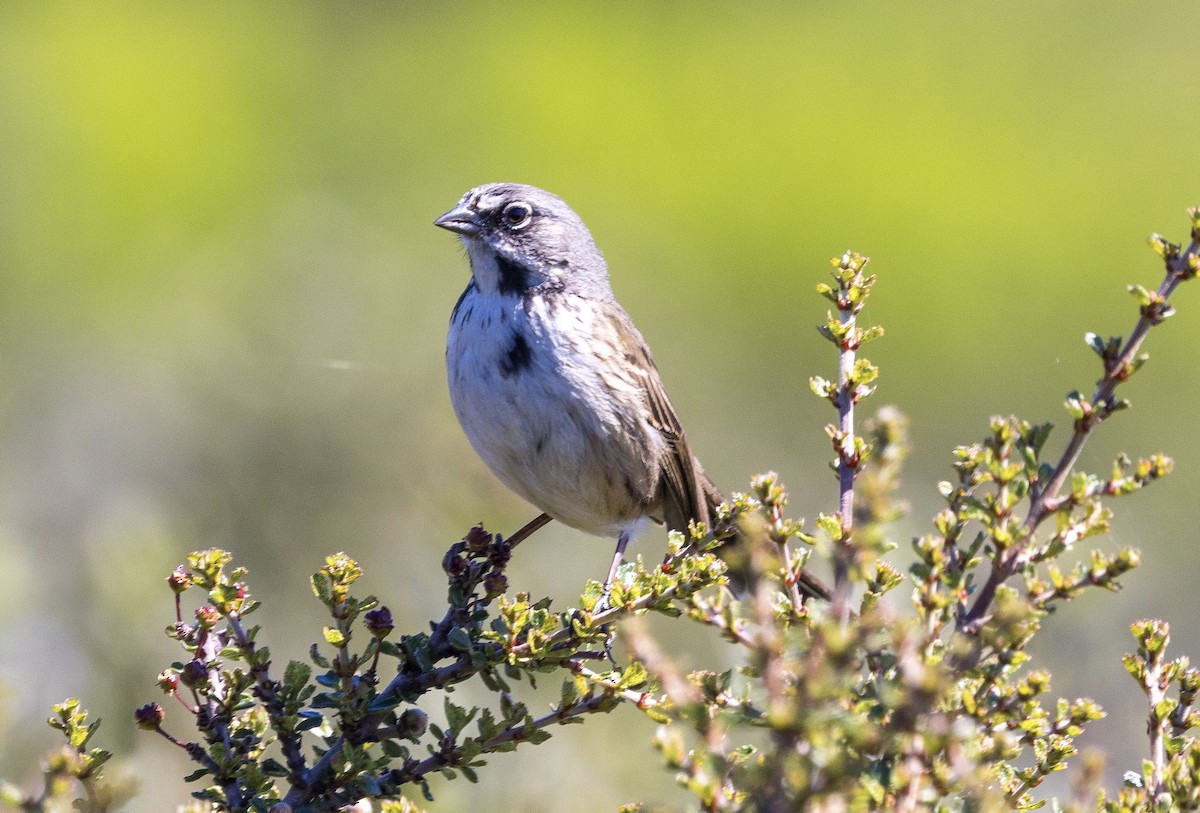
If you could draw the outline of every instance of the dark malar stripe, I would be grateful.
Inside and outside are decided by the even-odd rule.
[[[496,262],[499,272],[498,289],[499,293],[519,296],[525,293],[529,286],[529,273],[524,267],[504,257],[497,255]]]

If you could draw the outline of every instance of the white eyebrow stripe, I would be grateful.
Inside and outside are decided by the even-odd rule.
[[[480,210],[497,210],[504,202],[506,197],[502,194],[494,193],[491,194],[481,193],[476,203],[476,208]]]

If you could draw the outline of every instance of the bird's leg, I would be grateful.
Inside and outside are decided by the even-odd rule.
[[[610,599],[612,587],[623,559],[624,552],[629,542],[630,536],[628,532],[623,532],[619,536],[611,565],[604,583],[602,594],[594,609],[593,614],[601,613],[611,608]]]
[[[624,553],[629,542],[630,536],[628,532],[622,532],[618,539],[612,562],[605,581],[602,596],[597,606],[600,612],[610,607],[609,601],[612,587],[623,559]]]
[[[624,553],[629,542],[630,536],[628,532],[624,532],[619,535],[614,555],[604,586],[603,593],[595,608],[594,613],[600,613],[610,609],[610,600],[612,587],[623,559]],[[605,635],[604,650],[608,660],[613,664],[614,668],[619,668],[612,651],[613,637],[610,624],[605,623],[602,628]]]
[[[506,539],[510,547],[514,547],[545,525],[552,521],[552,517],[543,512]]]

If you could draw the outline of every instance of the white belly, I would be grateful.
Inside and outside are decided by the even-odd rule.
[[[460,422],[475,451],[506,486],[559,521],[589,533],[609,537],[632,531],[659,508],[656,503],[663,439],[642,417],[645,409],[635,376],[627,369],[610,321],[601,318],[603,305],[560,295],[552,307],[542,298],[480,293],[473,288],[463,299],[449,330],[447,357],[450,397]],[[620,360],[601,377],[597,367],[596,354]],[[560,330],[548,331],[545,326],[551,314]]]

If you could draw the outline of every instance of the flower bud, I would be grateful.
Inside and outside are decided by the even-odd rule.
[[[196,688],[205,684],[208,678],[207,669],[203,661],[197,659],[193,659],[186,664],[180,674],[180,678],[184,685],[190,688]]]
[[[393,619],[389,609],[385,605],[365,613],[364,618],[365,624],[369,632],[377,638],[382,640],[388,636],[394,628]]]
[[[478,525],[470,529],[465,538],[468,550],[476,553],[484,551],[491,544],[493,537],[482,526]]]
[[[220,619],[220,614],[216,607],[209,605],[203,605],[195,610],[195,616],[201,628],[206,629],[210,629],[214,627]]]
[[[166,694],[171,694],[177,690],[180,680],[179,674],[172,670],[165,670],[159,674],[157,681],[159,687]]]
[[[512,548],[506,541],[501,541],[500,543],[493,545],[489,556],[489,560],[492,565],[497,568],[502,568],[506,566],[511,556]]]
[[[193,582],[191,575],[181,564],[172,573],[167,580],[170,587],[176,594],[180,594],[189,588]]]
[[[400,735],[415,742],[426,733],[428,725],[428,715],[417,707],[406,709],[399,717],[398,726]]]
[[[453,577],[461,576],[466,573],[469,567],[468,561],[465,557],[457,555],[448,555],[443,562],[443,566],[446,573]]]
[[[504,573],[500,570],[496,569],[488,573],[484,581],[485,592],[488,598],[494,598],[504,593],[508,586],[508,582]]]
[[[165,718],[165,712],[159,704],[155,703],[150,703],[140,707],[136,710],[134,715],[136,724],[141,728],[147,730],[156,730]]]

